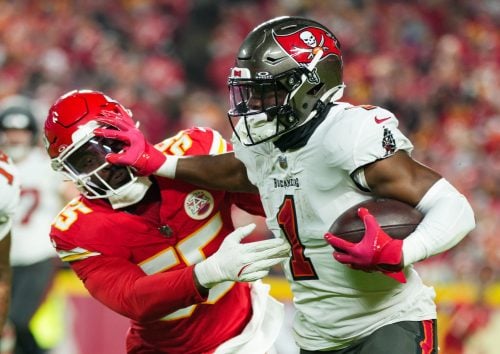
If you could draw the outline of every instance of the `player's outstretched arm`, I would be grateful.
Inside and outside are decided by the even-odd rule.
[[[258,193],[257,188],[248,180],[244,164],[236,158],[232,152],[218,155],[205,155],[181,157],[171,155],[167,156],[155,148],[145,137],[141,131],[127,120],[113,119],[102,117],[97,121],[119,129],[100,128],[94,129],[94,134],[101,137],[119,140],[124,143],[124,149],[118,153],[111,153],[106,156],[107,161],[112,164],[127,166],[134,168],[138,175],[145,176],[153,174],[169,178],[176,178],[206,188],[224,190],[235,192],[241,192]]]
[[[245,165],[239,160],[235,156],[233,152],[229,152],[217,155],[201,155],[184,157],[168,156],[166,163],[160,168],[157,174],[162,175],[166,177],[178,179],[203,187],[213,189],[226,190],[232,192],[239,192],[258,193],[258,189],[248,179]]]

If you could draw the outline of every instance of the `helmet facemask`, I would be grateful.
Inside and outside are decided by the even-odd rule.
[[[294,114],[293,108],[290,104],[291,91],[301,83],[295,73],[290,73],[286,73],[274,78],[250,79],[242,79],[233,77],[229,79],[230,107],[228,114],[229,119],[235,133],[244,145],[254,145],[275,138],[283,133],[292,129],[298,125],[299,121]]]
[[[74,143],[66,148],[57,158],[52,159],[52,165],[53,169],[62,173],[69,179],[73,181],[77,187],[88,199],[107,198],[118,195],[122,193],[137,180],[130,167],[113,165],[106,161],[106,155],[109,153],[117,153],[121,151],[123,147],[123,143],[117,140],[94,136],[93,130],[99,126],[94,120],[78,130],[74,134]]]

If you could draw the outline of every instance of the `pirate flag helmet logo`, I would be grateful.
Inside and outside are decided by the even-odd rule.
[[[328,32],[320,28],[311,26],[297,31],[290,34],[279,35],[273,31],[273,37],[282,49],[284,51],[294,59],[299,65],[306,66],[310,65],[317,54],[319,62],[329,55],[341,56],[338,40]],[[319,83],[319,79],[316,68],[312,68],[313,75],[308,75],[308,80],[312,82]]]

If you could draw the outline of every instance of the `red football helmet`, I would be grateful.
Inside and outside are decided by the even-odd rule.
[[[88,90],[76,90],[67,93],[60,97],[50,108],[44,127],[44,140],[48,153],[52,160],[52,169],[61,172],[74,182],[79,189],[89,198],[105,198],[119,194],[138,179],[129,167],[110,165],[105,158],[108,153],[122,151],[123,145],[121,141],[94,136],[94,129],[105,126],[110,129],[118,128],[98,122],[99,117],[115,117],[132,121],[131,112],[117,102],[100,92]]]

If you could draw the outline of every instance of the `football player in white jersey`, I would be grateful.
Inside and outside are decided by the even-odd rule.
[[[11,286],[11,275],[10,256],[11,234],[12,220],[18,207],[20,192],[19,179],[17,175],[17,171],[10,158],[4,152],[0,150],[0,342],[7,340],[3,336],[3,329],[7,319],[10,298]]]
[[[30,353],[38,353],[42,352],[29,328],[29,322],[41,303],[51,284],[56,267],[56,255],[48,237],[51,222],[63,206],[62,192],[64,186],[71,187],[69,183],[63,184],[60,176],[52,170],[46,153],[37,145],[39,126],[35,116],[41,108],[25,96],[11,96],[0,101],[0,147],[11,157],[17,168],[21,187],[21,196],[18,210],[13,220],[10,260],[12,267],[12,296],[9,317],[15,328],[17,352]]]
[[[411,158],[413,145],[398,128],[398,119],[390,111],[374,106],[356,106],[339,101],[344,91],[340,43],[328,28],[312,20],[295,17],[280,17],[261,24],[248,35],[240,48],[229,78],[230,100],[229,118],[234,131],[233,141],[235,152],[221,155],[190,158],[169,158],[156,170],[156,174],[215,188],[259,192],[266,214],[267,225],[276,237],[287,239],[292,246],[292,257],[284,270],[293,292],[296,314],[293,325],[294,335],[302,354],[318,353],[371,354],[437,353],[435,292],[432,287],[424,285],[412,264],[453,247],[475,227],[474,213],[466,198],[438,173]],[[358,214],[365,224],[366,234],[359,244],[349,244],[327,232],[332,222],[351,206],[373,197],[393,198],[414,206],[425,215],[418,228],[403,241],[393,239],[382,231],[369,210],[361,209]],[[120,153],[122,163],[133,166],[138,157],[137,149],[126,149]],[[333,246],[345,252],[334,251]]]

